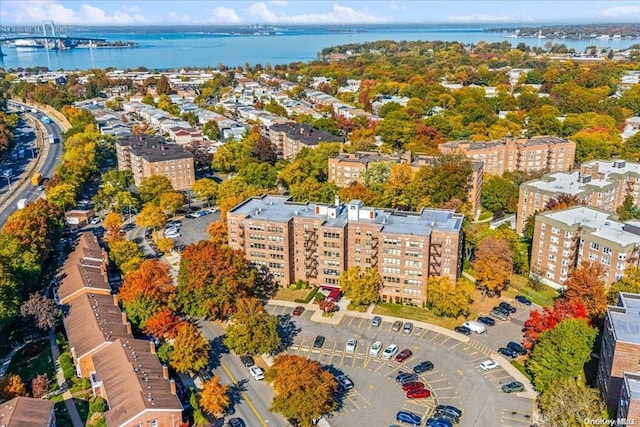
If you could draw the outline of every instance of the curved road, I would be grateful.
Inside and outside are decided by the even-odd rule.
[[[53,174],[56,166],[60,159],[60,155],[62,150],[62,143],[49,144],[47,135],[52,134],[61,142],[63,128],[51,117],[52,121],[49,125],[40,122],[40,118],[45,114],[42,110],[38,110],[38,113],[30,113],[39,123],[36,129],[36,135],[40,132],[42,127],[46,129],[47,134],[43,136],[43,143],[48,145],[48,150],[41,150],[41,153],[47,152],[46,158],[37,160],[40,167],[30,173],[25,171],[21,177],[15,181],[13,193],[8,198],[8,205],[3,203],[0,210],[0,228],[3,226],[8,216],[17,209],[17,200],[26,199],[30,202],[35,201],[42,193],[30,184],[31,175],[36,172],[40,172],[45,178],[50,178]],[[35,107],[13,101],[8,101],[8,107],[19,107],[23,106],[29,110]]]

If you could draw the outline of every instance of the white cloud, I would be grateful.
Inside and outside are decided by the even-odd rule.
[[[273,24],[334,24],[339,23],[343,24],[360,23],[379,23],[386,22],[387,18],[378,17],[365,11],[359,11],[349,7],[333,4],[332,9],[326,12],[292,15],[277,14],[269,9],[266,3],[262,2],[258,2],[251,5],[248,9],[249,14],[262,22]]]
[[[212,13],[214,17],[208,21],[212,23],[225,24],[236,24],[242,21],[234,9],[229,8],[221,6],[215,8]]]
[[[397,11],[407,11],[407,9],[408,9],[406,5],[399,5],[396,3],[391,3],[390,6],[391,9]]]
[[[286,0],[270,0],[269,3],[270,4],[274,6],[288,6],[289,4],[290,3]]]
[[[513,18],[506,16],[484,15],[448,15],[446,18],[448,22],[455,23],[503,23],[514,22]]]
[[[640,6],[614,6],[616,7],[609,8],[602,11],[602,15],[606,17],[613,18],[620,18],[618,17],[630,18],[634,16],[640,16]]]
[[[149,23],[149,19],[132,9],[120,11],[116,11],[110,14],[99,8],[88,4],[81,4],[75,8],[71,8],[55,1],[23,1],[19,2],[11,2],[11,6],[3,10],[3,15],[6,15],[6,21],[18,24],[39,24],[43,21],[53,20],[56,24],[67,25],[124,25],[140,23],[141,24]]]

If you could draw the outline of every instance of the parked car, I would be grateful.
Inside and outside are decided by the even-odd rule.
[[[320,348],[324,345],[325,337],[320,335],[319,335],[315,337],[314,344],[313,343],[314,348]]]
[[[422,420],[420,416],[414,413],[406,411],[399,411],[396,416],[396,420],[400,422],[406,423],[415,426],[420,426],[422,422]]]
[[[526,297],[522,295],[518,295],[515,297],[516,301],[517,301],[526,306],[528,306],[532,305],[532,301]]]
[[[396,379],[396,382],[400,383],[404,381],[414,381],[418,378],[417,374],[408,372],[399,372],[396,376],[395,381]]]
[[[508,357],[512,358],[516,358],[518,355],[518,353],[514,350],[512,348],[506,347],[502,347],[498,349],[498,352]]]
[[[468,327],[464,326],[458,326],[454,328],[454,331],[465,335],[469,335],[471,334],[471,330]]]
[[[434,366],[432,362],[430,361],[424,361],[413,367],[413,372],[418,374],[421,373],[433,370]]]
[[[386,348],[385,349],[382,355],[383,360],[384,359],[390,359],[398,352],[398,348],[395,344],[391,344]]]
[[[438,405],[436,408],[436,412],[449,412],[453,413],[459,417],[463,416],[462,415],[462,410],[454,406],[450,405]]]
[[[438,419],[444,420],[452,424],[456,424],[459,423],[459,417],[453,413],[441,411],[437,411],[434,413],[434,417]]]
[[[349,339],[346,345],[345,352],[348,353],[354,353],[357,344],[357,340],[353,338],[352,338],[350,339]]]
[[[229,427],[246,427],[246,425],[242,419],[238,418],[233,418],[229,420]]]
[[[255,365],[253,358],[249,355],[243,355],[239,357],[241,361],[245,367],[250,367]]]
[[[253,366],[249,367],[249,372],[252,377],[256,380],[263,380],[264,378],[264,372],[261,367],[256,366]]]
[[[482,323],[488,326],[493,326],[495,325],[495,321],[493,318],[485,316],[479,316],[477,320]]]
[[[401,363],[405,361],[411,357],[412,355],[412,351],[408,349],[404,349],[395,357],[395,361],[399,363]]]
[[[392,331],[395,332],[399,331],[402,327],[403,323],[402,321],[395,321],[392,326]]]
[[[512,313],[510,311],[500,305],[493,307],[492,311],[498,311],[503,313],[507,316],[508,316]]]
[[[481,334],[485,332],[485,327],[482,323],[475,321],[468,321],[463,324],[463,325],[473,332],[478,333],[476,334]]]
[[[165,237],[171,238],[175,238],[180,237],[180,233],[177,230],[173,229],[167,229],[164,234]]]
[[[369,356],[373,357],[377,357],[379,354],[382,347],[382,343],[379,341],[375,341],[370,348],[369,352]]]
[[[493,360],[486,360],[480,363],[480,368],[485,371],[487,371],[495,369],[499,367],[499,363],[497,361]]]
[[[304,311],[304,307],[300,306],[296,306],[298,307],[295,307],[292,313],[292,315],[297,316],[301,315]]]
[[[379,316],[374,316],[372,319],[371,326],[374,327],[378,327],[380,326],[382,322],[382,318]]]
[[[510,304],[506,302],[501,302],[499,305],[499,307],[501,307],[505,310],[510,313],[516,313],[516,308]]]
[[[339,375],[335,378],[338,383],[339,388],[343,391],[348,391],[354,388],[354,384],[352,380],[348,377],[345,375]]]
[[[505,313],[501,310],[495,310],[495,309],[491,311],[490,315],[498,319],[503,321],[507,321],[508,319],[508,314]]]
[[[407,391],[415,389],[423,389],[425,385],[421,382],[417,381],[410,381],[402,385],[402,390]]]
[[[413,324],[410,322],[406,322],[403,327],[403,334],[411,334],[411,333],[413,329]]]
[[[166,223],[168,227],[180,228],[181,226],[181,222],[176,220]]]
[[[429,390],[424,388],[420,388],[418,389],[412,389],[407,391],[406,397],[410,399],[430,398],[431,394]]]
[[[452,423],[444,419],[440,418],[429,418],[426,423],[426,427],[452,427]]]
[[[504,393],[521,392],[525,390],[524,386],[521,382],[517,381],[513,381],[502,386],[502,390]]]
[[[516,352],[521,355],[525,355],[527,354],[527,350],[520,344],[512,341],[507,344],[508,349],[509,348],[510,348]]]

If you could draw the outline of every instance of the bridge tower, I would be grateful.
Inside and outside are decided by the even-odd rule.
[[[57,47],[57,41],[55,31],[55,24],[51,21],[47,21],[43,22],[42,27],[45,39],[45,47],[48,51],[49,47],[48,38],[47,28],[50,28],[51,32],[51,36],[53,43],[53,48],[56,49]]]

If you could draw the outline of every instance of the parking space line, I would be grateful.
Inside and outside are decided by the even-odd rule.
[[[438,346],[442,346],[450,340],[452,340],[450,339],[452,338],[447,336],[445,340],[442,342],[438,344]]]
[[[354,317],[349,316],[350,318],[350,320],[348,326],[350,327],[353,322],[353,320],[357,319]]]
[[[437,338],[441,336],[441,335],[436,333],[433,338],[432,337],[429,341],[429,343],[431,343]]]
[[[531,420],[526,420],[503,416],[502,415],[501,420],[502,425],[507,425],[511,427],[511,425],[509,424],[505,424],[504,420],[508,420],[510,422],[516,422],[522,424],[529,425],[531,424]]]
[[[439,391],[452,389],[455,388],[451,386],[451,387],[434,388],[430,389],[432,391]]]
[[[462,344],[462,341],[458,341],[456,344],[448,348],[450,349],[448,349],[449,351],[452,350]]]
[[[362,318],[361,317],[360,325],[359,323],[358,328],[361,328],[364,321],[368,319]]]

